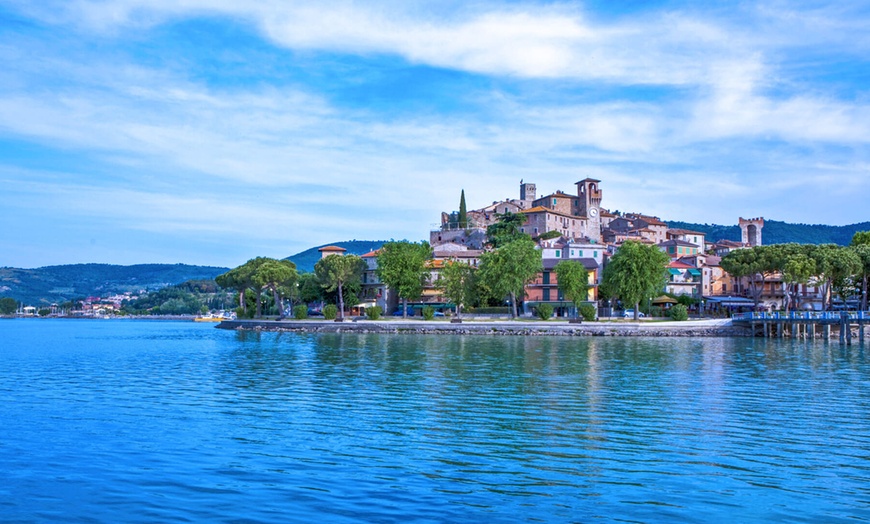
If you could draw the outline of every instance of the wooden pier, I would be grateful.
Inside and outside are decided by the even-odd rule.
[[[822,338],[829,341],[833,332],[837,332],[840,344],[851,345],[853,338],[853,328],[857,331],[858,342],[864,345],[865,337],[865,326],[870,323],[870,312],[865,311],[849,312],[799,312],[784,313],[745,313],[735,314],[732,318],[733,325],[749,328],[753,336],[769,338],[790,338],[805,339]]]

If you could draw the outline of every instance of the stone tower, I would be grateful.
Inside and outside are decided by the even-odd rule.
[[[602,192],[599,186],[600,180],[588,178],[575,183],[578,187],[578,194],[579,200],[576,215],[587,217],[587,234],[590,239],[596,242],[600,242],[601,236],[601,227],[600,208],[602,197]]]
[[[740,217],[739,220],[739,225],[742,235],[742,242],[751,246],[762,246],[762,229],[764,225],[764,220],[762,217],[747,219]]]
[[[524,183],[521,179],[520,192],[520,201],[522,201],[521,206],[523,209],[527,209],[531,207],[533,201],[536,200],[536,185],[533,183]]]

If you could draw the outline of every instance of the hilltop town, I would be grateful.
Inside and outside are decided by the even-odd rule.
[[[476,269],[487,252],[493,252],[492,228],[509,220],[520,234],[532,239],[542,261],[536,276],[527,280],[521,294],[517,292],[518,314],[528,316],[551,308],[557,317],[575,317],[582,301],[566,299],[555,268],[562,261],[574,261],[585,268],[589,283],[585,302],[601,316],[620,315],[622,304],[601,292],[606,267],[627,241],[654,247],[665,253],[667,282],[641,306],[646,313],[662,314],[678,303],[696,314],[719,316],[752,309],[778,310],[787,309],[823,310],[834,306],[831,284],[817,275],[799,282],[787,282],[781,267],[784,259],[781,255],[778,269],[755,269],[750,274],[732,275],[723,268],[722,259],[730,253],[750,248],[769,250],[777,246],[763,246],[764,218],[737,219],[742,241],[710,238],[702,231],[670,226],[662,218],[641,212],[620,212],[607,209],[601,180],[586,178],[575,183],[576,189],[571,193],[559,190],[539,197],[535,183],[520,181],[518,198],[505,198],[476,209],[466,210],[464,190],[460,195],[459,210],[442,211],[439,225],[428,232],[429,257],[426,261],[427,278],[420,294],[407,303],[412,313],[427,307],[450,315],[455,305],[447,298],[439,282],[446,266],[454,261]],[[178,266],[170,268],[198,279],[192,289],[169,289],[163,295],[142,300],[129,288],[137,279],[126,274],[130,268],[123,268],[126,291],[64,304],[47,303],[38,309],[4,297],[4,312],[18,310],[19,314],[70,314],[94,316],[122,313],[180,314],[215,308],[225,309],[233,306],[232,289],[260,296],[264,290],[247,283],[221,290],[213,279],[227,269]],[[360,315],[376,305],[388,315],[399,307],[398,292],[382,282],[378,266],[381,242],[370,242],[364,249],[374,249],[361,255],[360,283],[353,283],[350,313]],[[282,292],[295,303],[306,302],[317,311],[328,299],[314,273],[307,273],[297,282],[293,276],[293,290]],[[273,302],[263,310],[258,302],[255,315],[271,310],[274,315],[289,315],[277,293]],[[342,246],[328,245],[318,249],[321,260],[329,256],[349,254]],[[856,307],[858,292],[849,301],[840,292],[838,308]],[[304,278],[314,278],[315,295],[302,291]],[[71,266],[68,272],[82,272],[92,266]],[[236,294],[237,304],[250,315],[248,308]],[[497,297],[489,297],[489,309],[499,302]],[[203,285],[210,288],[206,296],[198,292]],[[196,290],[198,297],[188,296]],[[266,259],[259,257],[248,263]]]
[[[669,255],[668,271],[669,279],[659,305],[666,308],[677,301],[673,297],[690,297],[697,308],[705,307],[707,312],[723,312],[752,305],[752,300],[745,297],[745,283],[731,278],[720,266],[721,258],[732,250],[762,245],[763,218],[738,219],[744,241],[710,240],[702,232],[672,228],[658,217],[640,213],[617,213],[605,208],[600,180],[588,178],[575,183],[577,189],[572,195],[562,190],[538,197],[535,183],[520,182],[519,197],[497,200],[482,208],[467,211],[463,218],[460,211],[442,212],[440,226],[428,234],[433,257],[429,264],[431,276],[420,300],[413,303],[416,307],[431,306],[437,309],[446,308],[447,304],[437,285],[438,273],[448,261],[458,261],[476,267],[487,246],[487,229],[506,215],[517,214],[524,218],[520,231],[532,236],[541,252],[543,267],[537,278],[526,286],[522,304],[522,313],[529,316],[541,303],[552,306],[557,316],[572,316],[576,305],[564,299],[554,272],[555,265],[564,260],[581,262],[589,274],[588,302],[597,304],[604,265],[623,243],[630,240],[656,246]],[[377,278],[377,250],[361,255],[368,265],[363,277],[360,309],[378,305],[385,311],[394,311],[398,303],[396,295]],[[342,248],[327,246],[320,250],[323,256],[344,253]],[[770,303],[771,307],[781,307],[781,303]]]

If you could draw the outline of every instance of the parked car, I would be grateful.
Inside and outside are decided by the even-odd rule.
[[[308,316],[323,316],[323,314],[321,310],[312,308],[308,308]]]
[[[403,316],[403,312],[402,308],[400,308],[393,312],[392,316],[398,317],[402,317]],[[407,307],[407,316],[410,317],[414,316],[414,312],[413,308],[409,307],[408,309]]]
[[[634,309],[626,309],[624,312],[623,317],[626,318],[634,318]],[[638,318],[642,318],[646,315],[642,312],[638,312]]]

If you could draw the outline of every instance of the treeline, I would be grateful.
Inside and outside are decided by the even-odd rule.
[[[786,287],[785,311],[800,307],[800,285],[812,285],[820,290],[825,311],[831,309],[835,295],[844,305],[851,297],[860,297],[862,310],[867,310],[868,277],[870,273],[870,231],[854,233],[849,246],[826,244],[819,245],[791,243],[760,246],[732,251],[721,260],[721,267],[733,277],[744,278],[748,281],[750,295],[757,306],[763,293],[765,284],[775,276],[780,276]]]
[[[123,302],[121,309],[122,314],[151,315],[179,315],[204,313],[211,310],[222,310],[233,307],[232,294],[222,288],[213,280],[193,280],[145,294],[136,299]]]

